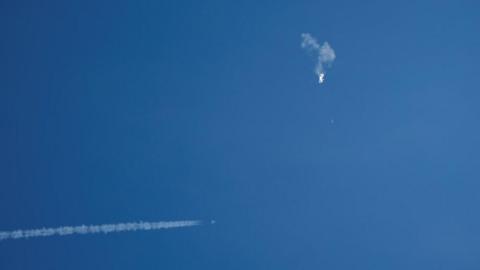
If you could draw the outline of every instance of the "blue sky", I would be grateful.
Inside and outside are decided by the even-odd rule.
[[[479,167],[480,133],[480,96],[478,83],[480,4],[474,1],[240,1],[47,1],[4,1],[0,3],[0,213],[0,231],[7,230],[145,220],[216,219],[216,225],[165,231],[61,237],[0,242],[0,269],[423,269],[478,269],[480,265]],[[324,84],[319,85],[313,72],[314,60],[300,46],[300,34],[307,32],[332,46],[337,56]]]

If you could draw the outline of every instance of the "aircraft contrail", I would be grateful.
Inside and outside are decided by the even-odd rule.
[[[45,228],[25,230],[5,231],[0,233],[0,241],[10,239],[25,239],[37,237],[62,236],[76,234],[92,234],[103,233],[105,234],[117,232],[157,230],[178,228],[185,227],[199,226],[203,224],[203,222],[199,220],[185,220],[183,221],[170,221],[148,222],[135,222],[111,224],[91,225],[68,226],[53,228]]]

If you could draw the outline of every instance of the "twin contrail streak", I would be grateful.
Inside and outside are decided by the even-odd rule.
[[[202,225],[202,221],[196,220],[187,220],[183,221],[171,221],[149,222],[135,222],[111,224],[93,225],[68,226],[53,228],[45,228],[25,230],[20,230],[0,232],[0,241],[10,239],[24,239],[38,237],[61,236],[76,234],[94,234],[103,233],[105,234],[118,232],[137,231],[159,230],[197,226]]]

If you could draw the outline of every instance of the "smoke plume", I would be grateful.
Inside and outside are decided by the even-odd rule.
[[[301,47],[307,50],[315,53],[317,57],[317,62],[314,71],[318,77],[318,81],[320,84],[324,82],[326,73],[325,68],[327,67],[331,67],[331,65],[335,59],[336,56],[334,51],[331,47],[328,42],[325,42],[320,46],[316,39],[312,35],[308,33],[302,33],[301,36],[302,40]]]

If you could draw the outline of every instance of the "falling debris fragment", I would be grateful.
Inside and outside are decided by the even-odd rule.
[[[319,78],[319,82],[320,84],[324,82],[324,78],[325,74],[324,73],[320,73]]]

